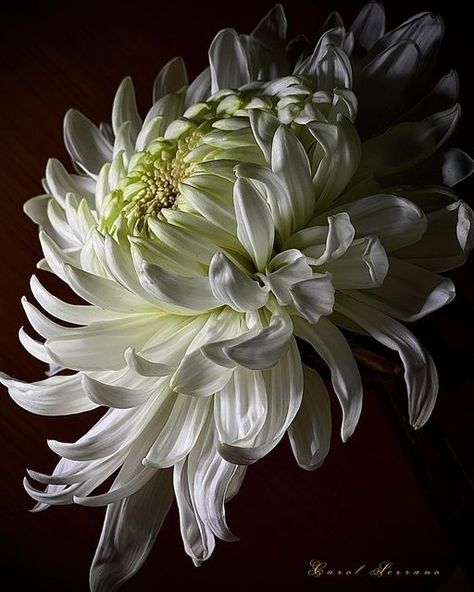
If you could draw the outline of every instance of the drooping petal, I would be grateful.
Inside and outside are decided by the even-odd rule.
[[[336,304],[337,310],[352,319],[380,343],[398,352],[405,368],[405,381],[408,393],[409,412],[410,422],[413,427],[419,428],[428,420],[436,400],[438,389],[438,378],[436,368],[430,355],[422,348],[413,334],[401,324],[384,314],[345,295],[340,295]]]
[[[13,379],[3,373],[0,373],[0,382],[9,389],[10,395],[17,404],[30,412],[48,416],[69,415],[96,409],[97,405],[86,396],[81,385],[81,378],[79,374],[64,376],[54,376],[37,382],[29,383]]]
[[[222,302],[216,299],[211,290],[208,277],[185,277],[166,270],[154,264],[144,262],[139,277],[143,286],[148,293],[156,299],[158,305],[162,305],[176,313],[193,314],[197,312],[204,312],[222,306]]]
[[[288,434],[293,453],[299,466],[307,470],[314,470],[320,467],[329,451],[331,434],[331,412],[328,392],[319,374],[313,369],[303,365],[304,377],[304,393],[300,408],[288,430]]]
[[[264,379],[267,396],[266,407],[267,411],[264,423],[254,438],[244,438],[233,443],[220,442],[218,448],[219,454],[228,461],[237,464],[252,464],[270,452],[278,443],[284,435],[287,429],[293,420],[300,406],[303,392],[303,374],[301,361],[296,341],[292,338],[287,352],[276,365],[262,373]]]
[[[315,326],[300,318],[294,316],[293,321],[295,334],[312,345],[330,368],[332,384],[341,406],[343,415],[341,430],[341,437],[344,442],[352,435],[360,416],[362,405],[362,385],[359,371],[351,350],[344,336],[332,322],[322,317]]]
[[[106,590],[115,590],[134,575],[139,569],[149,554],[160,529],[173,501],[172,472],[167,470],[159,471],[137,492],[121,501],[108,506],[100,540],[92,564],[90,574],[90,584],[91,592],[102,592]]]
[[[82,388],[89,398],[96,404],[119,409],[126,409],[140,405],[150,397],[153,391],[153,385],[143,388],[129,388],[116,385],[110,385],[94,379],[84,374],[82,377]]]

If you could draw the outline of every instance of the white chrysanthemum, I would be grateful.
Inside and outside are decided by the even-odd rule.
[[[61,459],[51,476],[29,471],[30,478],[47,485],[44,492],[24,481],[39,510],[57,504],[107,505],[105,524],[91,572],[91,590],[113,590],[134,574],[146,557],[175,496],[186,551],[198,565],[212,553],[215,539],[236,540],[226,525],[224,503],[238,492],[247,467],[273,449],[287,432],[298,464],[309,471],[321,465],[328,451],[331,427],[328,394],[319,374],[302,363],[295,337],[310,343],[330,369],[334,391],[343,411],[341,435],[345,441],[356,427],[362,404],[362,386],[357,366],[341,328],[370,335],[399,354],[404,365],[411,425],[419,428],[431,414],[439,385],[432,359],[400,321],[414,321],[453,300],[455,287],[440,273],[463,263],[472,244],[472,212],[449,188],[473,170],[471,159],[459,150],[442,148],[458,120],[456,75],[449,73],[417,106],[406,109],[411,88],[422,81],[443,36],[440,18],[423,13],[385,35],[383,8],[373,2],[365,7],[347,32],[338,16],[313,48],[304,48],[294,67],[290,65],[297,42],[285,49],[286,21],[279,5],[247,37],[226,29],[216,36],[209,51],[210,66],[189,86],[183,62],[177,58],[165,66],[155,82],[153,105],[143,121],[138,114],[131,79],[124,79],[115,97],[111,123],[97,127],[81,114],[70,110],[65,119],[65,143],[79,174],[71,174],[55,159],[46,166],[45,194],[28,201],[25,212],[39,225],[44,257],[39,266],[61,278],[89,304],[69,305],[48,292],[34,275],[30,283],[33,296],[47,313],[69,325],[57,324],[24,298],[26,316],[44,343],[19,332],[27,351],[51,366],[49,378],[29,384],[1,375],[14,401],[30,411],[46,415],[74,414],[103,406],[109,409],[96,425],[75,443],[47,442]],[[93,494],[97,487],[115,473],[115,480],[107,493]]]

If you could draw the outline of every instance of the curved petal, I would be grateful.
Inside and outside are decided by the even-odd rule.
[[[81,385],[81,378],[78,373],[71,376],[55,376],[37,382],[29,383],[13,379],[3,373],[0,373],[0,382],[8,388],[10,395],[15,402],[23,408],[33,413],[48,416],[70,415],[95,409],[97,405],[86,396]]]
[[[135,574],[148,556],[173,500],[172,471],[159,471],[137,492],[121,501],[108,506],[100,539],[90,570],[90,584],[91,592],[99,592],[116,589]]]
[[[238,312],[254,311],[264,306],[268,298],[268,291],[261,287],[258,282],[252,279],[221,253],[216,253],[211,262],[209,268],[209,281],[212,292],[217,299],[226,304]]]
[[[79,166],[88,174],[92,176],[98,175],[104,163],[112,161],[112,147],[94,124],[78,111],[72,109],[67,112],[64,121],[64,142],[69,153],[74,162]]]
[[[232,29],[223,29],[215,37],[212,42],[209,49],[209,59],[211,78],[211,94],[215,94],[219,89],[238,88],[250,81],[250,77],[248,60],[243,43],[241,42],[237,33]]]
[[[369,236],[361,239],[356,239],[341,257],[326,264],[325,268],[332,274],[332,282],[336,289],[362,289],[375,288],[382,285],[389,269],[389,262],[384,249],[377,237],[373,236]]]
[[[351,350],[344,336],[332,322],[322,317],[316,325],[311,325],[302,319],[295,317],[293,319],[295,334],[312,345],[329,367],[331,373],[332,385],[341,405],[343,416],[341,430],[341,437],[344,442],[352,435],[360,416],[362,405],[362,396],[363,390],[359,371]]]
[[[370,290],[356,291],[350,291],[350,295],[359,300],[366,303],[383,312],[402,320],[409,321],[415,321],[452,301],[455,296],[455,290],[453,282],[449,279],[393,257],[389,257],[389,269],[382,286]]]
[[[163,304],[167,306],[171,306],[171,309],[177,312],[181,311],[185,314],[193,314],[197,312],[205,312],[211,309],[222,306],[222,302],[216,299],[211,290],[208,277],[187,277],[179,275],[151,263],[144,262],[139,277],[142,284],[145,289],[152,296],[157,299],[158,305]]]
[[[232,443],[220,442],[218,448],[219,454],[228,461],[237,464],[252,464],[270,452],[278,443],[284,435],[287,429],[293,420],[300,406],[303,392],[303,375],[301,361],[296,342],[292,337],[288,351],[275,366],[263,372],[267,397],[265,421],[255,437],[247,437]],[[253,436],[252,432],[248,436]]]
[[[298,312],[310,323],[317,323],[322,315],[326,316],[331,314],[334,302],[334,295],[335,291],[333,285],[332,276],[329,272],[324,274],[314,274],[312,278],[304,280],[294,284],[290,287],[290,291],[293,303]]]
[[[138,406],[145,402],[151,395],[153,391],[153,385],[146,388],[128,388],[115,385],[109,385],[94,379],[86,375],[82,375],[82,388],[89,398],[96,404],[119,409],[126,409]]]
[[[438,378],[436,368],[430,355],[422,348],[413,334],[401,324],[386,315],[375,310],[345,295],[340,295],[337,300],[336,309],[353,320],[378,341],[387,347],[398,352],[405,368],[405,380],[408,396],[410,424],[416,429],[422,426],[428,419],[435,404],[438,391]]]
[[[323,381],[317,372],[303,364],[304,378],[304,391],[301,405],[292,423],[288,429],[288,434],[293,453],[299,466],[307,470],[315,470],[321,466],[329,451],[331,435],[331,412],[329,396]]]

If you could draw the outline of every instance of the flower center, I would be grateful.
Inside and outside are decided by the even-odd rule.
[[[160,138],[149,145],[146,150],[136,153],[131,157],[127,173],[107,196],[100,211],[99,231],[113,233],[118,230],[118,226],[126,222],[129,233],[148,234],[148,219],[153,218],[163,218],[162,209],[178,209],[184,199],[179,190],[179,184],[191,171],[195,163],[187,161],[186,156],[201,143],[202,134],[195,128],[175,139],[166,139]]]

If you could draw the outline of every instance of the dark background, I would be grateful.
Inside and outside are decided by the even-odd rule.
[[[472,549],[473,387],[472,358],[468,354],[471,341],[474,300],[472,288],[473,264],[451,273],[459,291],[455,302],[413,328],[433,354],[440,372],[441,390],[434,414],[428,425],[416,434],[407,428],[404,386],[392,371],[398,362],[381,350],[375,359],[387,372],[374,371],[374,357],[366,364],[365,342],[356,340],[366,390],[363,414],[356,432],[344,446],[339,439],[340,409],[334,404],[333,448],[323,468],[311,474],[297,468],[285,439],[272,454],[251,468],[239,495],[227,506],[230,526],[242,539],[234,544],[219,542],[213,557],[197,570],[182,550],[176,508],[172,509],[153,552],[139,574],[122,589],[127,592],[186,586],[209,591],[285,587],[295,590],[390,590],[463,592],[471,589],[466,581]],[[216,31],[228,25],[248,33],[274,2],[259,0],[241,0],[232,2],[43,2],[3,5],[0,29],[0,208],[1,370],[30,381],[43,377],[44,366],[30,357],[18,343],[17,330],[26,321],[20,303],[40,254],[36,228],[21,212],[25,199],[42,192],[40,184],[47,158],[54,155],[69,166],[62,140],[62,118],[67,109],[75,106],[94,121],[108,120],[115,89],[125,75],[133,75],[142,112],[148,109],[154,75],[174,55],[184,56],[191,78],[206,66],[206,51]],[[16,407],[3,388],[0,394],[1,530],[1,573],[8,590],[87,592],[88,569],[100,532],[104,509],[59,506],[38,515],[26,512],[33,505],[20,484],[27,466],[48,473],[56,461],[46,447],[46,437],[74,441],[95,419],[94,413],[68,418],[41,418]],[[471,18],[463,12],[463,2],[384,2],[391,26],[421,10],[434,10],[444,17],[448,29],[440,61],[441,74],[452,66],[459,71],[464,112],[456,143],[473,154],[474,91],[472,80]],[[349,24],[363,3],[292,0],[285,4],[292,34],[303,32],[313,37],[330,11],[337,7]],[[307,574],[310,559],[326,560],[333,569],[354,570],[365,563],[370,569],[382,561],[394,561],[394,568],[440,570],[441,577],[363,578],[359,577],[311,579]],[[459,193],[471,204],[472,181],[459,185]],[[50,279],[46,285],[68,294]]]

